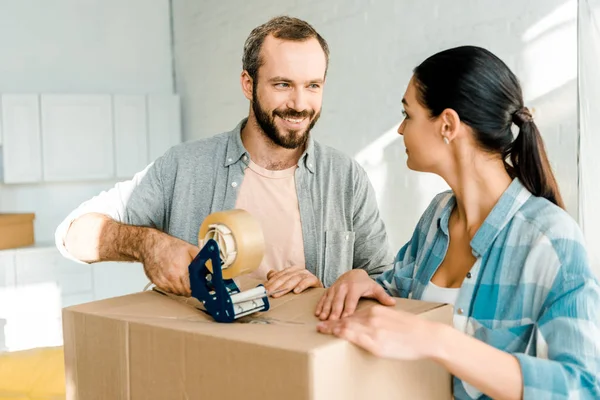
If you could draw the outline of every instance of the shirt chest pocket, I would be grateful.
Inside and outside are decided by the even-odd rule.
[[[323,270],[323,284],[327,287],[331,286],[342,274],[352,269],[353,263],[355,232],[349,231],[325,231],[325,250]]]
[[[395,290],[397,291],[396,296],[403,298],[412,298],[412,294],[414,281],[414,272],[415,262],[411,262],[401,266],[401,267],[396,269],[396,273],[394,275],[394,280]]]

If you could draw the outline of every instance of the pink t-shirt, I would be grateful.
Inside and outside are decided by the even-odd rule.
[[[262,228],[265,242],[265,252],[263,260],[258,269],[248,276],[260,280],[266,280],[266,275],[270,269],[278,271],[291,266],[298,266],[305,267],[304,247],[299,208],[295,183],[295,171],[297,166],[284,170],[274,171],[265,169],[250,161],[240,188],[235,207],[249,212],[258,220]]]

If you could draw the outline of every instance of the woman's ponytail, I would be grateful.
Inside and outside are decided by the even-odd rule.
[[[507,156],[509,156],[512,166],[509,170],[531,193],[537,196],[546,198],[555,204],[564,209],[564,204],[554,175],[547,156],[543,140],[529,110],[525,106],[513,114],[513,121],[520,130],[516,138],[507,150]]]

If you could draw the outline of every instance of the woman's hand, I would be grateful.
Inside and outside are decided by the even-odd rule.
[[[320,333],[331,334],[349,341],[380,357],[403,360],[414,360],[434,357],[439,341],[437,337],[438,333],[444,326],[439,323],[430,321],[409,313],[377,305],[372,307],[358,311],[354,315],[338,320],[323,321],[318,324],[317,329]]]
[[[519,362],[515,356],[467,335],[448,325],[428,320],[413,314],[377,305],[370,308],[359,311],[353,315],[339,320],[322,321],[317,326],[318,331],[327,334],[331,334],[355,344],[379,357],[401,360],[409,360],[430,359],[444,367],[451,374],[471,386],[474,393],[478,391],[492,398],[499,399],[521,399],[523,395],[523,378]]]
[[[338,278],[338,280],[324,293],[317,306],[314,314],[322,320],[330,319],[334,320],[351,315],[355,310],[361,297],[376,299],[382,304],[390,306],[395,304],[394,298],[387,294],[383,288],[372,279],[368,275],[365,270],[358,269],[347,272]]]

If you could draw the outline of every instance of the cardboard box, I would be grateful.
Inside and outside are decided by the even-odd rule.
[[[34,244],[34,230],[33,221],[36,215],[32,213],[22,214],[18,214],[0,214],[0,250],[29,246]]]
[[[316,331],[318,320],[313,313],[323,289],[312,289],[300,295],[290,294],[271,301],[271,310],[245,317],[232,324],[218,324],[196,307],[201,304],[194,299],[176,298],[150,291],[70,307],[63,310],[64,344],[66,368],[67,400],[177,399],[233,399],[256,400],[283,399],[451,399],[451,376],[442,367],[429,360],[404,362],[380,359],[345,341]],[[451,306],[400,299],[395,307],[449,324],[453,321]],[[373,301],[362,301],[360,307],[373,306]]]

